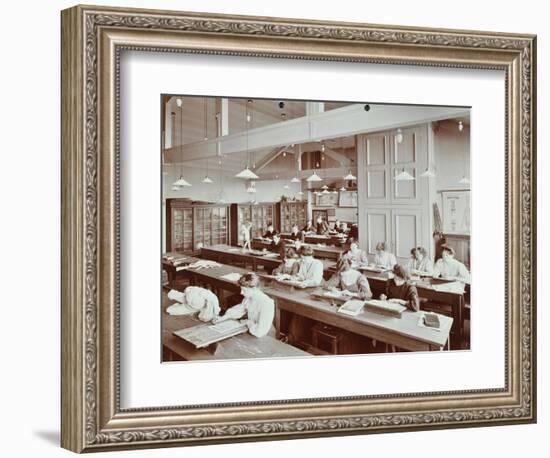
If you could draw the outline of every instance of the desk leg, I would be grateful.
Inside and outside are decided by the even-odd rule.
[[[275,321],[276,335],[276,339],[280,341],[281,335],[281,311],[279,307],[278,307],[276,302],[275,307]]]

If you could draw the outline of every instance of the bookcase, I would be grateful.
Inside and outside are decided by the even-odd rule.
[[[300,230],[307,224],[307,202],[303,201],[284,201],[276,203],[276,212],[277,216],[276,227],[280,232],[285,233],[291,232],[293,224],[297,224]]]
[[[245,221],[250,221],[252,226],[251,233],[252,237],[258,237],[262,235],[270,222],[276,224],[274,220],[275,213],[274,208],[274,203],[261,203],[255,204],[247,203],[239,204],[235,203],[230,206],[231,245],[240,246],[243,244],[241,227]]]
[[[228,243],[228,232],[229,228],[228,219],[229,213],[227,205],[201,204],[194,204],[186,199],[167,199],[166,208],[166,237],[167,251],[171,251],[191,254],[198,252],[200,244],[206,246]]]

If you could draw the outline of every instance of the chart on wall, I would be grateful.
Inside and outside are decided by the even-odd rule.
[[[470,190],[462,190],[460,191],[442,191],[442,198],[443,228],[445,233],[466,234],[470,234]]]

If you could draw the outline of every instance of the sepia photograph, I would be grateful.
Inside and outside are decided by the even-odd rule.
[[[420,351],[470,350],[470,108],[326,101],[258,99],[161,94],[162,224],[162,361],[180,361],[369,354]]]

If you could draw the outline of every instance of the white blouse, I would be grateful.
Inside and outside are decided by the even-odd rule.
[[[434,267],[433,274],[434,277],[451,278],[455,278],[465,283],[470,283],[470,274],[467,269],[465,265],[459,261],[453,258],[451,258],[445,261],[441,258],[436,263]]]
[[[225,312],[225,317],[234,319],[238,319],[247,314],[247,318],[246,323],[251,334],[257,337],[262,337],[268,334],[272,327],[275,313],[275,306],[273,300],[259,289],[256,288],[250,297],[246,297],[241,304],[236,305]]]
[[[408,261],[407,267],[412,271],[417,271],[424,272],[431,275],[433,271],[433,263],[429,257],[424,257],[419,262],[416,258],[412,257]]]
[[[323,278],[323,271],[324,267],[322,261],[314,258],[304,259],[303,257],[300,261],[299,269],[296,276],[298,280],[303,282],[307,286],[318,286],[322,284]]]
[[[391,253],[387,252],[383,252],[380,254],[375,254],[374,261],[375,265],[391,269],[395,264],[396,266],[397,262],[395,255]]]

